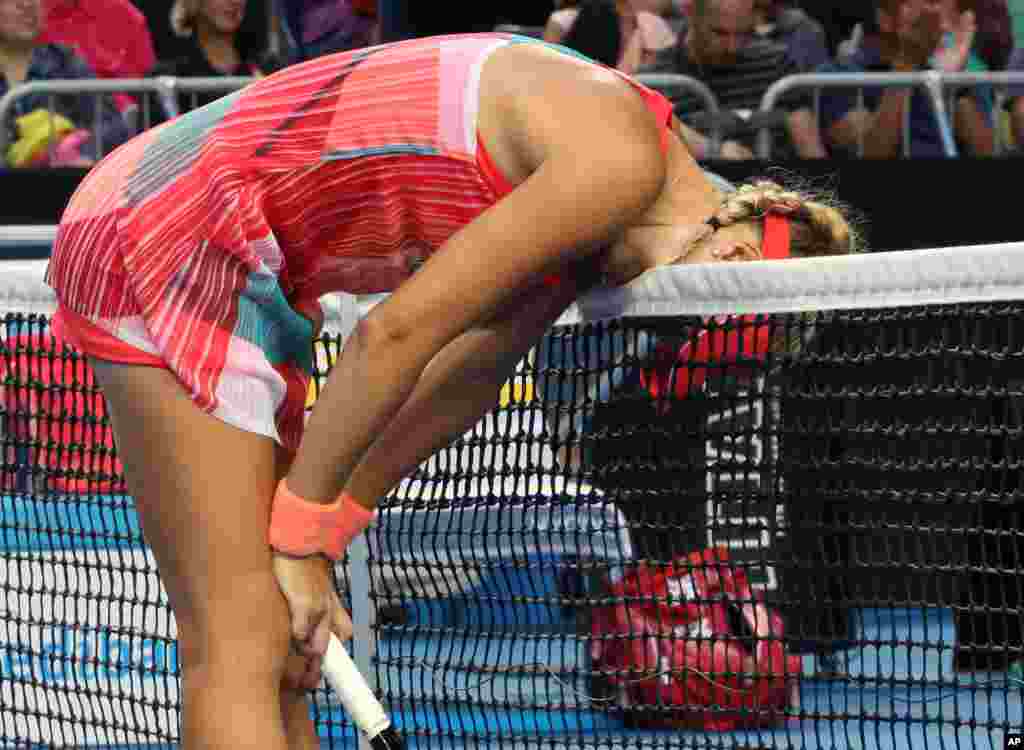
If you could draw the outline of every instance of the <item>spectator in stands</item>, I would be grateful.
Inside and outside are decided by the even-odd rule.
[[[125,141],[132,133],[109,96],[88,94],[55,96],[53,113],[49,112],[50,98],[47,94],[33,94],[16,99],[11,118],[1,125],[7,129],[9,147],[3,157],[6,166],[83,166],[92,163],[105,152]],[[88,65],[68,48],[60,45],[36,43],[43,27],[44,13],[41,0],[0,0],[0,97],[21,83],[59,79],[90,79],[96,77]]]
[[[951,72],[985,73],[1005,68],[1009,58],[1010,48],[1004,49],[1005,39],[1001,39],[1001,33],[992,31],[993,19],[998,23],[1007,20],[999,15],[997,6],[1001,3],[1005,6],[1004,0],[940,0],[943,34],[939,50],[933,58],[932,67]],[[975,101],[987,127],[991,129],[994,149],[995,128],[1001,125],[996,116],[994,91],[991,86],[977,86],[975,90]],[[990,14],[983,22],[972,8],[976,8]],[[982,25],[990,31],[983,37]]]
[[[629,74],[653,62],[658,52],[673,47],[677,38],[664,19],[655,14],[634,9],[630,0],[585,0],[579,3],[556,11],[549,17],[543,37],[549,42],[562,44],[591,58]]]
[[[641,71],[683,74],[703,81],[715,96],[723,111],[715,122],[705,113],[698,111],[701,106],[692,96],[674,103],[680,119],[704,136],[716,127],[723,130],[727,139],[732,138],[742,144],[748,157],[752,156],[758,130],[763,124],[786,136],[782,156],[798,156],[802,158],[823,158],[826,153],[814,116],[810,96],[785,98],[781,111],[764,115],[756,114],[767,89],[779,79],[799,71],[784,44],[755,38],[754,0],[695,0],[692,18],[687,21],[675,47],[660,55],[655,64]],[[706,141],[689,140],[688,144],[698,159],[706,156]]]
[[[89,65],[99,78],[142,78],[156,63],[156,57],[146,18],[129,0],[47,0],[44,28],[39,43],[60,43],[71,49]],[[121,112],[126,113],[137,105],[130,95],[114,93],[114,100]]]
[[[755,0],[755,12],[756,20],[755,33],[757,37],[785,45],[797,70],[801,72],[813,71],[830,60],[824,28],[804,11],[793,4],[784,0]]]
[[[961,13],[968,10],[973,10],[977,23],[977,33],[975,39],[975,53],[991,72],[1004,70],[1009,62],[1010,55],[1015,45],[1011,18],[1007,0],[964,0],[959,5],[958,9]]]
[[[171,24],[174,31],[184,42],[182,52],[177,58],[159,63],[149,74],[183,77],[258,76],[269,73],[280,67],[279,61],[268,52],[268,18],[260,4],[254,0],[175,0],[171,12]],[[226,91],[199,94],[181,93],[176,102],[179,113],[207,104],[224,95]],[[161,111],[168,116],[175,114],[166,107],[151,108],[159,122]]]
[[[1017,149],[1021,150],[1024,145],[1024,84],[1008,87],[1007,94],[1008,98],[1005,105],[1010,117],[1010,131]],[[1007,68],[1007,72],[1018,73],[1024,73],[1024,47],[1019,47],[1013,51]]]
[[[928,94],[921,89],[879,88],[863,89],[865,108],[857,108],[858,92],[851,89],[824,89],[820,101],[823,133],[834,154],[856,154],[861,145],[866,158],[894,158],[906,152],[912,157],[944,155],[942,131]],[[952,72],[964,69],[968,61],[974,34],[973,13],[965,13],[960,16],[949,45],[944,45],[942,0],[880,0],[875,22],[867,29],[863,41],[855,53],[824,67],[826,71],[848,73],[879,72],[914,72],[933,68]],[[965,88],[956,92],[952,113],[957,137],[968,154],[989,155],[994,151],[994,132],[977,88]],[[906,115],[909,124],[905,145],[904,120]]]
[[[182,41],[171,29],[170,9],[174,0],[132,0],[133,3],[145,17],[153,44],[157,60],[171,59],[179,55],[182,45]]]
[[[276,16],[287,47],[285,55],[289,63],[313,59],[322,55],[368,46],[377,43],[379,36],[376,0],[276,0]]]

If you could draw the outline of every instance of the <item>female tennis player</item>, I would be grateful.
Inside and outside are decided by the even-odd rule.
[[[60,300],[53,331],[86,352],[107,399],[126,476],[177,620],[182,663],[184,748],[319,748],[303,692],[317,683],[329,631],[346,638],[351,627],[332,586],[331,563],[370,521],[376,503],[423,459],[465,431],[495,404],[500,387],[533,343],[583,289],[594,283],[622,284],[660,263],[756,260],[767,246],[789,245],[796,256],[848,252],[854,236],[841,213],[772,184],[749,185],[728,200],[703,174],[674,132],[670,102],[626,77],[560,48],[513,36],[486,34],[412,40],[326,57],[292,67],[135,138],[98,165],[83,182],[64,214],[47,275]],[[320,295],[333,292],[394,292],[365,318],[350,337],[304,429],[303,408]]]

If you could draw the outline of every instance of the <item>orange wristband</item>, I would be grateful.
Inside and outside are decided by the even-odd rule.
[[[360,505],[349,495],[343,492],[334,502],[326,505],[305,500],[290,490],[283,479],[278,484],[272,504],[269,532],[269,544],[275,551],[298,557],[306,557],[321,553],[333,561],[340,559],[350,542],[370,525],[376,514]]]

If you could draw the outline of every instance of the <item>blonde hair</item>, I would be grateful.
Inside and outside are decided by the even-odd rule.
[[[791,227],[791,256],[800,258],[850,254],[863,251],[861,235],[851,210],[827,195],[816,195],[808,191],[785,188],[771,180],[756,180],[741,186],[734,192],[729,194],[712,218],[721,228],[737,223],[759,219],[771,211],[789,216]]]
[[[830,195],[810,189],[786,188],[772,180],[758,179],[740,186],[735,192],[729,193],[708,223],[723,227],[746,221],[758,220],[771,211],[789,216],[791,229],[790,250],[792,257],[801,258],[843,255],[865,251],[860,226],[863,222],[851,208],[840,203]],[[798,355],[815,336],[820,324],[832,317],[829,311],[795,313],[770,323],[769,351],[776,355]],[[697,242],[710,236],[716,230],[711,225]]]

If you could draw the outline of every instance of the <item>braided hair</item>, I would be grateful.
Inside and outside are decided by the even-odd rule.
[[[862,251],[862,241],[855,223],[848,218],[849,210],[826,198],[811,195],[805,192],[787,189],[770,180],[757,180],[741,186],[727,197],[708,222],[712,230],[738,223],[758,219],[771,212],[786,215],[791,222],[791,253],[793,257],[814,257],[849,254]]]

